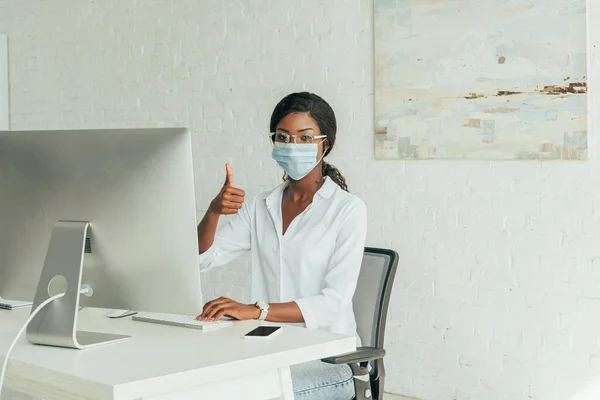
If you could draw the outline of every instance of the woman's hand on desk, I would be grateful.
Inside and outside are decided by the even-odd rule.
[[[254,305],[242,304],[225,297],[221,297],[205,304],[202,314],[195,319],[200,320],[216,320],[224,316],[230,317],[239,320],[257,319],[260,315],[260,310]]]

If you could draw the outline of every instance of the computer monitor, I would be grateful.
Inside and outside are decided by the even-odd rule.
[[[84,306],[194,315],[201,313],[202,303],[199,267],[191,135],[185,128],[159,129],[58,130],[54,131],[0,131],[0,298],[34,301],[34,308],[57,291],[66,290],[66,295],[50,304],[33,319],[26,331],[30,342],[67,347],[82,348],[121,338],[93,333],[75,332],[78,306]],[[79,287],[89,285],[94,293],[91,297],[79,296]]]

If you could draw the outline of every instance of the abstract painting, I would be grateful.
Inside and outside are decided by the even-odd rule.
[[[0,34],[0,130],[9,130],[9,107],[8,100],[9,96],[8,79],[8,55],[7,36],[4,34]]]
[[[494,160],[587,160],[588,141],[586,0],[375,0],[375,154],[378,159],[471,159]]]

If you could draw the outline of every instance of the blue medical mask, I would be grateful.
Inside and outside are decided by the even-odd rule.
[[[277,143],[274,143],[274,147],[272,153],[272,157],[287,174],[292,179],[297,181],[303,178],[315,168],[321,160],[317,160],[318,151],[318,147],[323,141],[318,144]]]

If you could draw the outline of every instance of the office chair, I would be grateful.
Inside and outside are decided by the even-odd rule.
[[[398,262],[398,254],[392,250],[373,248],[366,247],[355,294],[353,298],[353,306],[357,324],[358,333],[364,346],[358,348],[356,352],[327,358],[321,361],[332,364],[348,364],[351,368],[354,376],[355,400],[382,400],[383,396],[385,372],[383,361],[386,352],[383,347],[387,312],[394,279]]]

